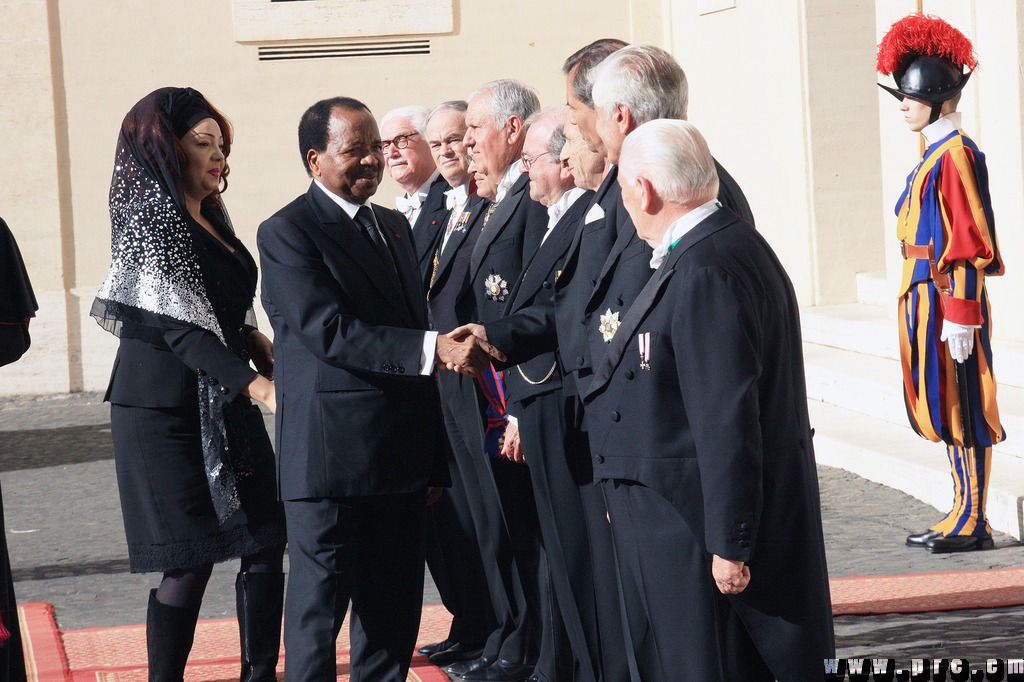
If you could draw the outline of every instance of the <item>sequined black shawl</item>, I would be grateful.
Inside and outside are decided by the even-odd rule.
[[[195,229],[202,229],[188,215],[181,186],[182,170],[174,142],[175,121],[181,118],[182,107],[195,108],[199,93],[187,88],[162,88],[141,99],[126,116],[119,133],[109,200],[111,227],[111,266],[90,312],[104,329],[120,337],[122,322],[158,327],[167,319],[208,330],[224,342],[224,335],[205,287],[193,239]],[[234,454],[238,460],[244,453],[231,451],[224,420],[225,399],[204,382],[198,382],[203,454],[213,504],[222,522],[239,508],[234,469],[244,463],[231,461]],[[219,221],[230,230],[230,220],[218,201]]]

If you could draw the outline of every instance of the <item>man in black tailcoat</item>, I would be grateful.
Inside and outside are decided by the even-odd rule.
[[[461,381],[462,400],[454,404],[449,419],[449,437],[461,470],[476,470],[476,486],[467,486],[474,509],[474,519],[499,629],[489,640],[480,658],[452,664],[446,669],[469,680],[523,680],[532,673],[537,660],[541,613],[540,596],[540,538],[528,469],[499,456],[505,425],[504,399],[497,371],[490,369],[476,382]],[[471,152],[477,195],[491,202],[473,223],[480,225],[466,271],[467,301],[472,299],[473,309],[469,321],[499,318],[511,285],[521,273],[524,257],[538,245],[546,220],[544,208],[529,198],[528,179],[519,172],[527,119],[540,107],[535,91],[519,81],[508,79],[484,84],[467,98],[465,146]]]
[[[590,450],[579,401],[616,330],[622,315],[651,276],[646,264],[652,249],[638,238],[621,200],[615,165],[622,136],[648,118],[685,118],[688,98],[686,75],[670,54],[649,46],[626,48],[629,59],[609,73],[613,75],[628,70],[633,78],[617,79],[606,90],[612,93],[616,111],[627,121],[627,131],[605,125],[607,142],[597,128],[603,113],[595,109],[593,74],[596,69],[623,50],[625,42],[604,38],[570,55],[565,64],[569,123],[576,125],[592,150],[603,155],[611,165],[593,199],[576,234],[556,286],[554,298],[522,310],[504,319],[458,330],[460,334],[470,329],[508,354],[509,362],[520,363],[546,350],[557,348],[564,376],[563,389],[568,397],[566,420],[573,437],[569,457],[577,474],[588,533],[575,541],[589,546],[593,569],[589,577],[578,571],[571,575],[578,592],[576,599],[595,679],[621,682],[631,677],[631,654],[624,649],[619,610],[620,591],[625,602],[636,602],[629,580],[618,586],[604,500],[593,485]],[[721,200],[749,214],[742,192],[736,184],[723,183]]]
[[[472,514],[479,487],[476,467],[466,468],[466,457],[456,457],[450,446],[446,457],[453,482],[437,502],[427,509],[427,563],[444,605],[454,616],[446,639],[420,647],[419,653],[428,656],[435,665],[442,666],[481,657],[486,643],[498,629]],[[442,227],[422,262],[426,265],[424,282],[432,330],[445,334],[473,317],[475,300],[468,286],[468,264],[482,224],[480,217],[490,202],[477,195],[464,144],[466,101],[449,101],[436,106],[427,116],[425,127],[430,150],[439,173],[450,187],[442,197],[447,212],[442,222]],[[441,372],[437,379],[448,427],[458,438],[460,451],[465,450],[453,415],[473,405],[469,422],[479,413],[474,380],[451,372]],[[492,648],[497,647],[499,633]]]
[[[575,541],[586,529],[574,473],[566,456],[567,436],[562,376],[554,350],[504,371],[507,409],[510,423],[502,452],[513,461],[528,464],[547,564],[542,587],[548,590],[551,618],[545,620],[537,669],[553,676],[543,680],[573,679],[574,675],[574,649],[585,673],[589,670],[585,644],[579,640],[574,647],[569,638],[581,638],[574,590],[567,566],[577,567],[590,564],[586,544]],[[506,300],[505,316],[552,297],[567,251],[594,191],[576,187],[570,166],[564,127],[566,106],[547,110],[530,121],[523,150],[523,172],[530,175],[530,197],[547,208],[546,228],[541,244],[527,260],[522,273]]]
[[[412,105],[397,108],[384,115],[380,122],[382,144],[388,175],[406,191],[404,195],[396,198],[396,207],[406,217],[412,229],[417,259],[421,272],[425,277],[436,241],[443,228],[448,209],[445,204],[445,193],[451,187],[435,166],[427,139],[426,122],[428,111],[425,107]]]
[[[634,582],[641,600],[626,604],[631,633],[648,632],[642,641],[631,641],[643,680],[712,679],[795,682],[817,678],[823,658],[834,658],[834,640],[816,472],[807,409],[798,308],[793,286],[771,248],[749,223],[718,203],[718,176],[705,140],[689,122],[661,120],[641,126],[624,140],[619,177],[623,200],[640,238],[654,248],[650,264],[655,273],[624,316],[583,398],[596,479],[604,489],[619,563]]]

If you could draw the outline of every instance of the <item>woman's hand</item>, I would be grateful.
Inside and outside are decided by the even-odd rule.
[[[258,330],[254,329],[249,334],[246,340],[247,349],[250,357],[254,364],[258,372],[269,380],[273,381],[274,367],[274,361],[273,344],[267,336]]]
[[[264,376],[258,374],[242,391],[242,394],[255,400],[266,406],[271,412],[276,414],[276,392],[274,383]]]

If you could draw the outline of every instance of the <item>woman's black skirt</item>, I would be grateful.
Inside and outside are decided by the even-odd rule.
[[[111,404],[111,419],[119,492],[132,572],[166,572],[176,569],[187,569],[255,553],[264,548],[278,545],[286,541],[283,508],[277,500],[275,465],[273,450],[259,409],[244,398],[239,398],[226,407],[247,436],[252,471],[236,478],[241,508],[221,524],[214,510],[206,477],[201,445],[198,404],[169,408],[149,408]]]

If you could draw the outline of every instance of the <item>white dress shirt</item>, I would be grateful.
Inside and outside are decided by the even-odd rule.
[[[548,220],[547,228],[541,240],[541,245],[545,241],[552,230],[565,213],[586,190],[575,187],[563,193],[559,199],[551,206],[547,208]]]
[[[400,212],[404,214],[409,222],[410,226],[414,226],[422,210],[422,206],[426,199],[430,188],[435,179],[439,176],[439,171],[435,170],[428,180],[415,191],[411,194],[406,193],[404,197],[396,197],[396,206]]]
[[[933,123],[923,128],[921,132],[925,137],[929,146],[941,140],[953,132],[961,127],[961,112],[953,112],[940,118]]]
[[[719,209],[718,200],[714,199],[692,210],[672,223],[664,235],[662,241],[654,250],[650,263],[651,269],[657,269],[664,260],[675,243],[680,239],[691,229]]]
[[[468,181],[460,186],[446,190],[445,194],[446,198],[446,205],[451,211],[441,246],[440,253],[443,253],[452,233],[449,228],[455,225],[466,208],[468,204],[470,182]]]
[[[521,159],[517,158],[506,170],[498,185],[494,201],[496,203],[500,203],[522,174],[520,169],[522,164]]]

